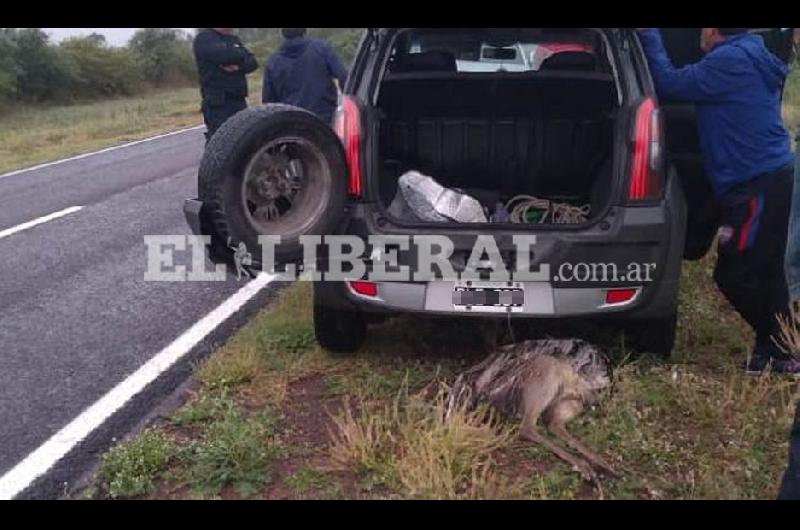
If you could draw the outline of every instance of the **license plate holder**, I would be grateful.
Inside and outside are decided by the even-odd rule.
[[[453,305],[456,311],[483,313],[508,313],[523,312],[525,304],[525,289],[521,283],[511,282],[456,281],[453,291]]]

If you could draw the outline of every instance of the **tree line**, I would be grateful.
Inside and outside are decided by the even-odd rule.
[[[144,28],[136,32],[124,47],[111,47],[102,35],[94,34],[84,37],[73,37],[56,44],[40,28],[0,28],[0,108],[11,106],[14,102],[33,103],[68,103],[139,94],[155,87],[189,86],[197,82],[197,74],[191,47],[194,34],[171,28]],[[261,63],[280,46],[281,38],[279,28],[238,28],[236,32]],[[329,40],[347,64],[352,60],[361,35],[359,28],[309,28],[310,35]]]

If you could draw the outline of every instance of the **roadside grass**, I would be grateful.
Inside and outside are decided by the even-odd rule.
[[[331,500],[343,498],[342,495],[341,486],[331,477],[329,472],[322,471],[309,466],[301,468],[284,479],[285,484],[296,494],[298,499],[322,499]]]
[[[445,499],[501,497],[509,496],[498,478],[491,455],[512,441],[513,428],[500,422],[485,407],[472,411],[457,407],[446,416],[446,387],[441,385],[432,399],[420,393],[409,395],[405,385],[393,401],[376,406],[360,401],[356,415],[347,403],[343,412],[333,419],[330,452],[335,466],[342,470],[354,470],[368,490],[377,485],[384,487],[391,497],[430,499]]]
[[[579,499],[599,498],[601,494],[549,453],[517,438],[517,422],[495,419],[487,410],[459,411],[445,419],[442,409],[445,386],[461,369],[481,358],[488,331],[472,323],[427,321],[403,318],[372,326],[367,345],[354,357],[336,357],[322,350],[311,339],[311,285],[301,282],[282,290],[276,303],[264,310],[196,370],[198,388],[189,393],[186,404],[153,427],[170,441],[168,455],[139,473],[144,486],[115,489],[118,497],[144,495],[153,498],[379,498],[462,499],[466,498]],[[745,377],[736,366],[747,357],[752,336],[712,284],[713,254],[703,261],[685,264],[680,303],[681,313],[676,350],[669,364],[646,356],[634,359],[623,350],[616,353],[614,386],[603,401],[571,425],[572,432],[606,457],[624,478],[603,482],[604,499],[774,499],[786,462],[789,430],[798,393],[797,383],[771,374],[755,379]],[[97,489],[108,493],[112,474],[99,474]]]
[[[233,405],[224,410],[220,417],[209,424],[203,435],[203,439],[190,447],[185,478],[188,485],[195,495],[206,498],[219,495],[225,487],[232,486],[240,496],[246,498],[254,496],[262,487],[274,478],[272,461],[283,454],[283,449],[276,439],[278,431],[278,419],[267,410],[256,414],[247,412],[237,405]]]
[[[125,442],[113,448],[103,455],[101,461],[100,474],[108,494],[112,498],[124,497],[129,498],[147,495],[153,490],[156,477],[164,470],[170,458],[174,457],[177,451],[175,443],[163,432],[159,430],[147,430],[134,440]]]
[[[169,418],[167,422],[150,429],[131,442],[125,442],[113,448],[103,455],[98,477],[100,487],[96,489],[111,498],[136,498],[158,496],[174,491],[182,491],[185,496],[192,498],[216,498],[227,491],[241,498],[251,497],[273,478],[273,461],[287,452],[279,440],[280,417],[269,410],[249,411],[222,394],[209,398],[203,396],[189,403]],[[156,478],[160,479],[160,486],[156,487]]]
[[[186,87],[154,90],[141,96],[70,105],[21,105],[0,115],[0,173],[6,172],[103,148],[121,144],[180,129],[203,124],[199,91],[198,87]],[[260,74],[253,74],[250,79],[250,105],[260,103],[261,81]]]

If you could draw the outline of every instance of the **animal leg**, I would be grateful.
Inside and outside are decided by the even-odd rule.
[[[568,432],[566,425],[569,421],[582,411],[583,406],[576,401],[571,400],[562,402],[555,406],[549,416],[547,426],[548,430],[555,436],[566,443],[569,447],[576,451],[594,466],[604,471],[615,478],[620,478],[619,474],[601,457]]]
[[[523,424],[519,435],[526,440],[537,444],[543,447],[568,464],[587,481],[593,483],[599,487],[599,479],[595,471],[589,463],[582,459],[577,457],[551,441],[538,432],[535,425]]]

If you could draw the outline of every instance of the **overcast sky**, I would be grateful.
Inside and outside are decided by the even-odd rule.
[[[139,28],[42,28],[43,31],[50,35],[52,41],[57,43],[65,38],[75,36],[86,36],[92,33],[98,33],[104,35],[107,41],[110,45],[117,46],[125,45],[130,38]],[[178,28],[189,32],[192,28]]]

